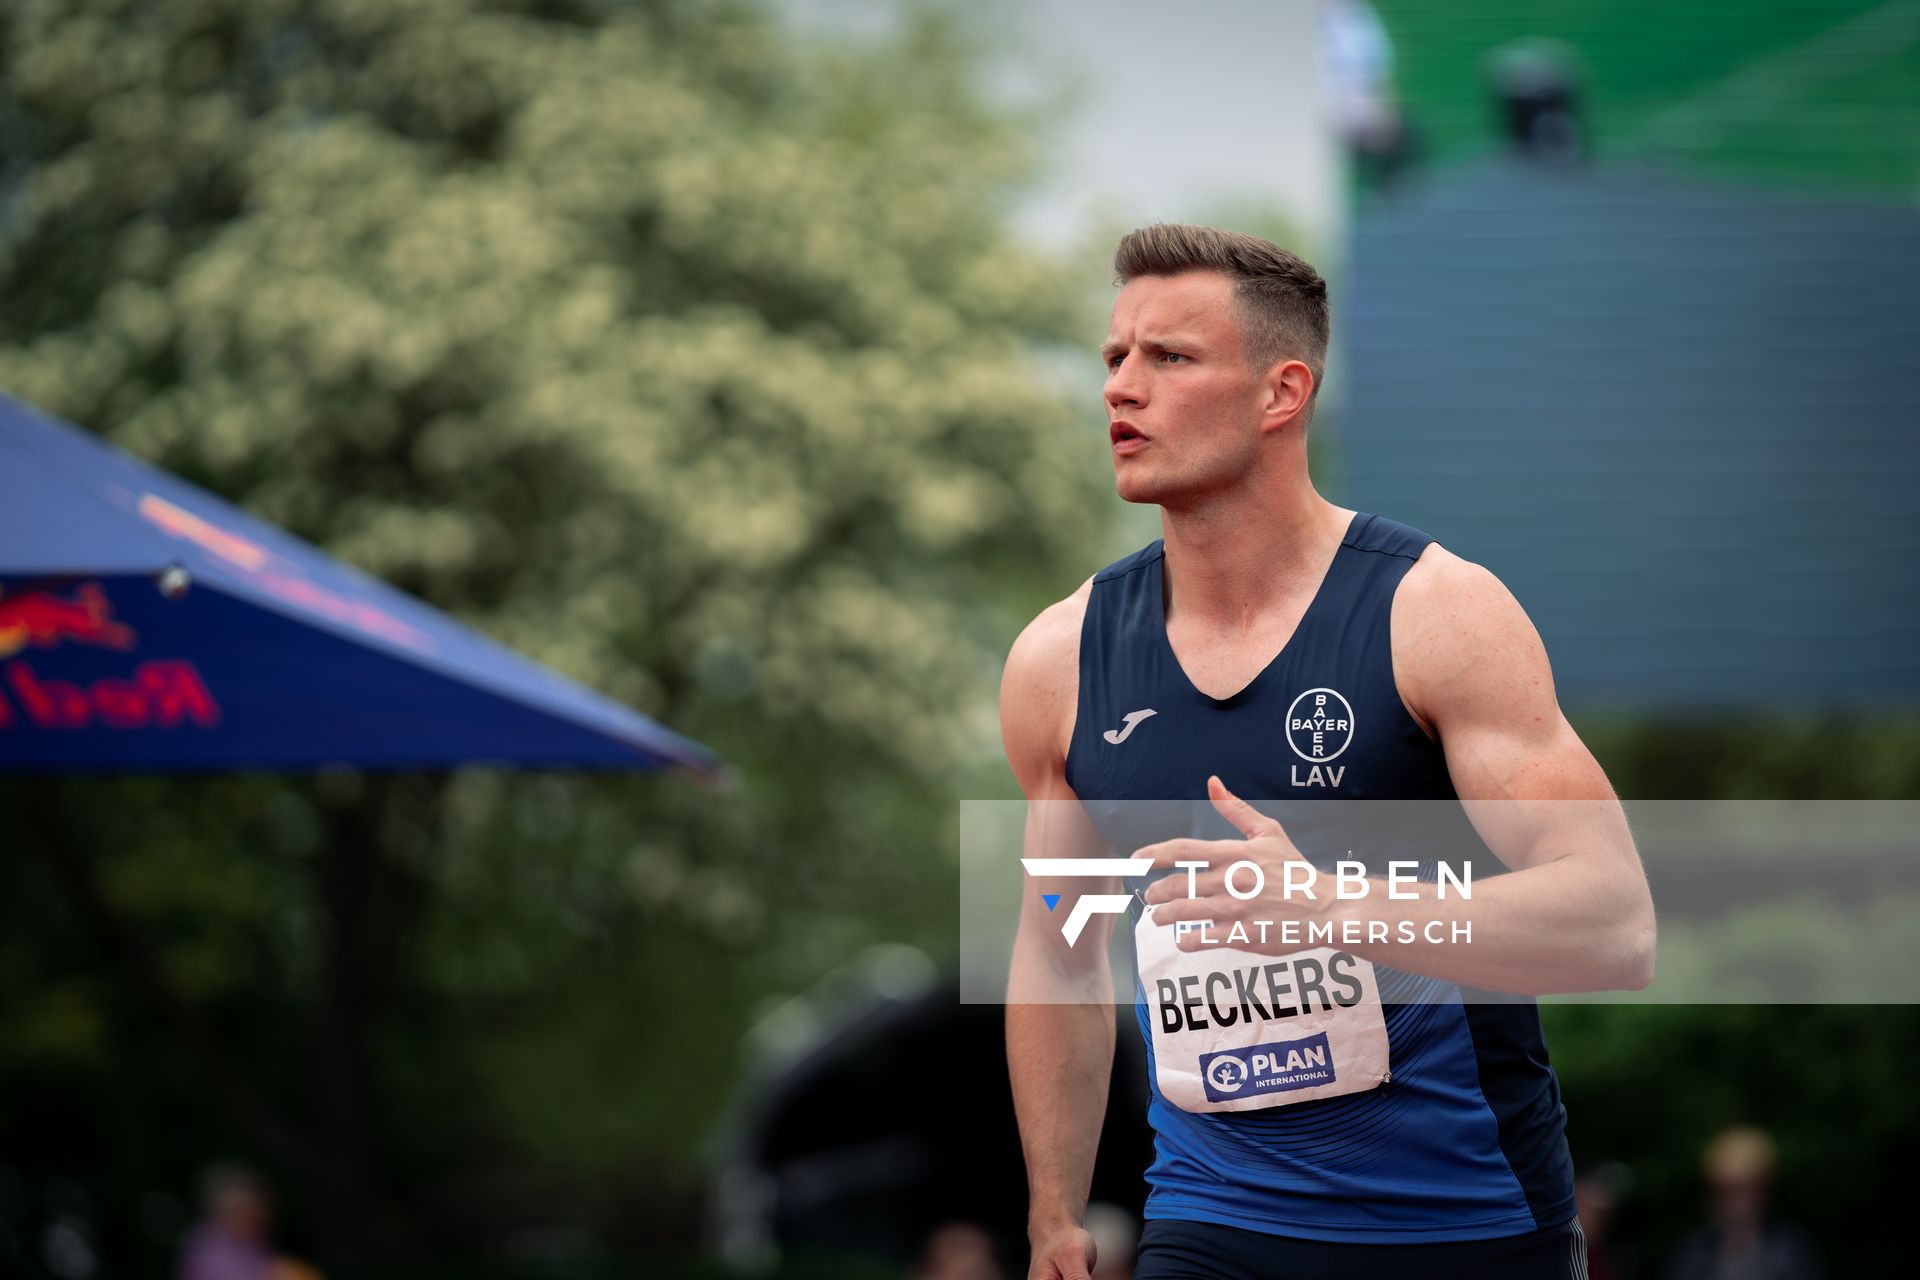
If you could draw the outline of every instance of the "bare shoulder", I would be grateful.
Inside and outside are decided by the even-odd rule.
[[[1520,608],[1509,590],[1489,569],[1457,555],[1437,542],[1429,544],[1403,578],[1393,604],[1397,645],[1401,623],[1430,629],[1467,627],[1478,623],[1511,621],[1506,612]]]
[[[1506,585],[1489,570],[1432,542],[1405,575],[1394,598],[1391,615],[1393,669],[1404,700],[1420,724],[1431,732],[1449,707],[1496,696],[1531,707],[1555,702],[1549,661],[1535,626]]]
[[[1093,581],[1090,576],[1072,595],[1047,607],[1025,627],[1011,648],[1003,674],[1000,701],[1002,732],[1008,760],[1022,786],[1030,795],[1063,768],[1077,705],[1080,634]]]

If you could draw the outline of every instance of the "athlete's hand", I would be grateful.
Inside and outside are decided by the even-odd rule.
[[[1093,1236],[1081,1226],[1066,1225],[1045,1235],[1033,1237],[1028,1280],[1090,1280],[1091,1271],[1096,1259],[1096,1247]]]
[[[1268,954],[1282,954],[1318,945],[1306,941],[1306,924],[1331,918],[1338,905],[1331,880],[1317,872],[1287,836],[1281,825],[1229,791],[1217,775],[1208,777],[1209,798],[1218,812],[1245,837],[1241,840],[1176,839],[1140,848],[1134,856],[1151,858],[1155,867],[1173,868],[1179,862],[1206,862],[1206,870],[1177,869],[1186,873],[1163,878],[1147,888],[1141,897],[1152,910],[1152,922],[1172,927],[1182,920],[1214,922],[1205,935],[1197,927],[1179,931],[1177,947],[1188,952],[1222,944]],[[1260,891],[1245,899],[1227,891],[1227,869],[1241,860],[1258,865],[1262,873]],[[1234,874],[1233,885],[1238,894],[1253,890],[1257,877],[1243,867]],[[1299,940],[1292,946],[1280,942],[1280,921],[1300,921]]]

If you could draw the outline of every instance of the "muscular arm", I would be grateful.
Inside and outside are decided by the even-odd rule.
[[[1547,655],[1532,622],[1494,574],[1432,545],[1409,572],[1395,598],[1392,617],[1395,675],[1409,710],[1440,741],[1456,792],[1482,839],[1512,872],[1475,881],[1471,901],[1440,900],[1433,885],[1418,886],[1420,902],[1387,902],[1378,891],[1351,906],[1376,918],[1472,922],[1473,943],[1356,948],[1370,957],[1474,986],[1533,994],[1644,987],[1653,979],[1655,923],[1651,895],[1621,807],[1601,768],[1566,719],[1557,702]]]
[[[1212,922],[1221,933],[1188,932],[1175,943],[1185,950],[1231,942],[1236,923],[1249,950],[1284,953],[1320,928],[1341,948],[1405,970],[1490,990],[1534,994],[1646,987],[1653,974],[1654,919],[1650,894],[1620,805],[1602,772],[1558,709],[1544,648],[1524,612],[1492,574],[1433,546],[1407,575],[1392,607],[1395,678],[1409,711],[1440,743],[1464,811],[1483,840],[1511,872],[1474,880],[1468,897],[1457,887],[1371,879],[1363,896],[1342,898],[1325,882],[1297,896],[1285,887],[1290,863],[1306,864],[1279,822],[1231,794],[1217,778],[1209,784],[1214,803],[1246,838],[1245,843],[1175,839],[1139,851],[1170,867],[1184,858],[1214,864],[1193,879],[1183,900],[1178,883],[1165,879],[1145,891],[1159,923]],[[1244,899],[1224,892],[1226,865],[1242,857],[1262,864],[1265,885]],[[1280,920],[1303,925],[1294,940],[1258,931]]]
[[[1040,894],[1058,889],[1066,893],[1111,892],[1112,887],[1087,878],[1056,886],[1025,876],[1009,981],[1006,1032],[1008,1066],[1029,1181],[1033,1280],[1081,1280],[1092,1263],[1091,1238],[1082,1228],[1106,1101],[1116,1034],[1111,977],[1106,959],[1111,916],[1097,916],[1071,949],[1061,935],[1058,913],[1048,913]],[[1001,689],[1001,725],[1008,760],[1029,803],[1024,842],[1026,857],[1104,856],[1107,852],[1064,779],[1064,762],[1077,700],[1078,643],[1088,586],[1042,613],[1018,639],[1009,657]]]

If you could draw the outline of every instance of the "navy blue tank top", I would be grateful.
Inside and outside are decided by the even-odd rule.
[[[1397,586],[1432,538],[1403,524],[1364,513],[1355,515],[1324,579],[1287,645],[1243,689],[1223,699],[1195,689],[1175,657],[1166,634],[1163,543],[1157,542],[1095,575],[1081,633],[1078,709],[1065,768],[1067,781],[1119,855],[1178,834],[1220,839],[1235,835],[1205,801],[1209,773],[1282,822],[1297,848],[1325,868],[1337,857],[1355,857],[1380,874],[1387,858],[1415,860],[1430,880],[1437,860],[1472,861],[1475,881],[1500,869],[1460,810],[1441,749],[1410,716],[1394,682],[1389,623]],[[1562,1225],[1574,1216],[1572,1170],[1564,1136],[1565,1113],[1532,1000],[1463,999],[1458,986],[1376,965],[1390,1048],[1390,1079],[1366,1092],[1259,1110],[1199,1113],[1172,1106],[1157,1087],[1147,996],[1136,981],[1136,1017],[1147,1051],[1156,1157],[1148,1171],[1147,1217],[1202,1221],[1308,1239],[1399,1244],[1489,1238]],[[1313,815],[1368,813],[1369,849],[1349,853],[1350,825]],[[1424,800],[1424,806],[1324,806],[1325,799]]]

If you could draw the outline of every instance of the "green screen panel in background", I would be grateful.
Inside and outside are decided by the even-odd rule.
[[[1509,40],[1543,36],[1569,45],[1579,56],[1587,121],[1602,156],[1658,157],[1701,172],[1911,192],[1920,181],[1920,0],[1757,3],[1711,0],[1680,6],[1655,0],[1598,0],[1545,4],[1506,0],[1439,6],[1415,0],[1380,0],[1375,6],[1394,40],[1398,93],[1432,160],[1440,163],[1496,145],[1494,118],[1483,76],[1486,52]]]

